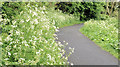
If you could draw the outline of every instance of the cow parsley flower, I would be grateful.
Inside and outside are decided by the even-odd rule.
[[[72,62],[71,65],[74,65]]]
[[[30,46],[27,44],[25,44],[25,46]]]
[[[4,60],[9,60],[9,58],[5,58]]]
[[[0,46],[1,45],[4,43],[0,42]]]
[[[8,55],[11,56],[11,54],[12,53],[8,52]]]
[[[35,16],[39,15],[35,12],[33,12],[33,17],[35,14]]]
[[[36,25],[37,24],[39,23],[37,19],[34,20]]]

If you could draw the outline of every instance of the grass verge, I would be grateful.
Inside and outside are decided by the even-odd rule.
[[[82,33],[93,41],[103,49],[115,56],[117,59],[119,54],[118,53],[119,49],[118,44],[118,20],[115,18],[110,18],[106,20],[90,20],[84,23],[84,26],[80,29],[80,33],[81,31]]]

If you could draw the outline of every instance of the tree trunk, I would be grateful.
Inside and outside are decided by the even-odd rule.
[[[109,10],[108,6],[109,8],[109,4],[108,0],[107,0],[106,4],[107,2],[106,9],[106,15],[108,13],[109,16]]]
[[[114,4],[114,2],[111,2],[111,12],[110,10],[109,16],[111,16],[113,10]]]

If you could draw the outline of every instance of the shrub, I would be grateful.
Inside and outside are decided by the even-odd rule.
[[[2,14],[7,14],[2,16],[4,17],[2,18],[7,18],[11,20],[13,19],[13,17],[20,13],[22,11],[23,11],[25,4],[24,2],[6,2],[2,4]]]

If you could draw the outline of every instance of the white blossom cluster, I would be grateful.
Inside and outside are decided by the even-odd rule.
[[[7,31],[11,34],[3,33],[2,32],[0,39],[3,42],[0,42],[0,45],[2,45],[2,62],[6,65],[19,65],[17,64],[24,65],[63,65],[67,63],[67,61],[68,57],[62,58],[63,54],[66,51],[60,47],[64,46],[63,45],[56,42],[54,36],[56,36],[55,32],[60,31],[57,29],[59,28],[55,26],[55,21],[51,21],[51,19],[47,17],[46,12],[46,8],[45,6],[38,8],[34,6],[30,6],[30,4],[28,4],[25,8],[26,10],[21,12],[20,15],[19,15],[16,17],[20,19],[16,19],[11,22],[14,24],[10,25],[6,25],[6,22],[8,21],[3,21],[2,25],[4,29],[9,29],[9,31]],[[63,46],[58,46],[61,45]]]

